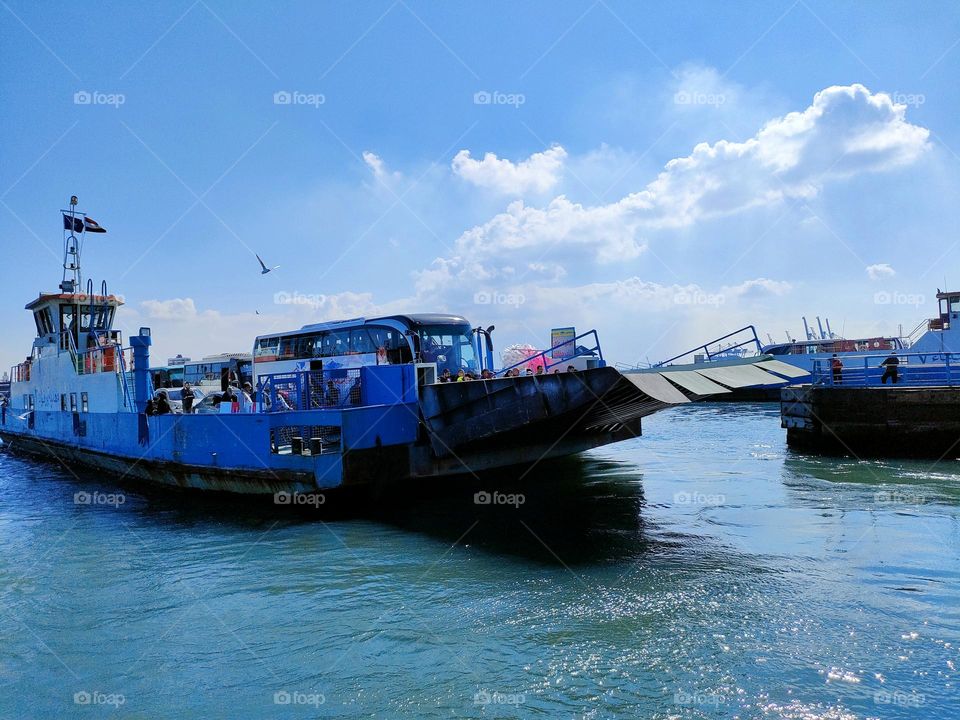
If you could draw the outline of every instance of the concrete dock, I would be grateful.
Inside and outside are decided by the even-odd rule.
[[[815,385],[798,386],[781,390],[781,426],[786,428],[788,445],[793,448],[835,454],[862,456],[890,456],[943,458],[960,457],[960,387],[942,386],[907,387],[894,385],[863,387],[846,387]]]

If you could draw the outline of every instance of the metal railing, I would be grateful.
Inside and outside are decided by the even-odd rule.
[[[605,365],[597,331],[593,329],[574,337],[548,349],[526,358],[521,361],[497,371],[494,376],[503,377],[510,370],[535,363],[537,357],[542,359],[544,372],[555,366],[568,364],[572,360],[579,357],[588,356],[598,357],[600,366]],[[573,345],[574,354],[555,359],[552,363],[547,357],[554,351],[568,345]],[[593,337],[593,345],[589,347],[577,345],[578,341],[586,337]]]
[[[874,355],[838,356],[843,367],[833,368],[834,358],[815,359],[812,374],[813,385],[847,387],[872,387],[895,384],[899,386],[916,387],[928,386],[945,387],[960,386],[960,353],[898,353],[894,355],[890,353]],[[892,364],[887,361],[893,357],[897,358],[898,364]]]
[[[73,355],[74,361],[78,374],[114,373],[119,371],[122,364],[121,359],[122,351],[119,345],[113,343],[108,345],[77,352]]]
[[[266,412],[301,411],[319,409],[330,409],[360,406],[362,399],[361,376],[359,368],[352,368],[345,371],[328,372],[324,371],[304,371],[263,375],[259,377],[256,390],[257,399],[255,412]]]
[[[28,382],[31,377],[31,367],[32,363],[30,359],[26,361],[18,364],[11,367],[10,376],[9,375],[11,382]]]
[[[754,325],[748,325],[680,354],[663,361],[654,364],[653,367],[661,367],[674,361],[702,351],[708,360],[728,354],[733,350],[750,345],[754,345],[757,354],[762,354],[762,345],[758,337]],[[724,346],[718,345],[723,341],[747,331],[753,336],[740,342]],[[712,354],[709,348],[715,345],[719,346]]]
[[[918,325],[906,335],[906,337],[901,339],[906,341],[907,346],[911,345],[930,329],[932,329],[931,325],[935,323],[935,320],[924,319],[918,323]]]

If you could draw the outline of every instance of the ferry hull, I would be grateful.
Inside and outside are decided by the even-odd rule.
[[[297,494],[318,492],[313,476],[308,473],[284,471],[268,473],[238,469],[220,469],[192,466],[155,460],[133,459],[37,438],[0,432],[0,436],[10,451],[60,464],[69,469],[76,465],[108,473],[120,481],[129,480],[176,488],[251,495],[284,493]]]
[[[315,493],[348,486],[381,485],[413,478],[454,476],[533,464],[641,435],[640,417],[667,406],[645,395],[613,368],[600,368],[579,373],[421,386],[406,403],[271,413],[148,416],[141,414],[6,410],[0,417],[0,436],[12,451],[40,456],[67,465],[80,464],[122,477],[169,487],[244,494]]]

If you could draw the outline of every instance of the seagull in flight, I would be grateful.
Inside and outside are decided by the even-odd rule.
[[[260,274],[267,274],[274,270],[279,268],[281,266],[275,266],[271,268],[268,268],[258,254],[255,254],[257,259],[259,262],[262,269]]]

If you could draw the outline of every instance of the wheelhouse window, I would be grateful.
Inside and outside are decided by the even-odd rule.
[[[474,371],[478,369],[476,354],[471,328],[466,324],[439,325],[423,326],[416,329],[416,336],[419,342],[419,355],[422,362],[436,363],[439,370],[449,369],[455,376],[459,370]]]
[[[76,319],[74,313],[75,308],[73,305],[63,304],[60,308],[61,349],[65,350],[70,349],[71,345],[76,346],[78,335],[78,330],[76,324]],[[72,335],[72,344],[70,339]]]
[[[42,336],[52,334],[54,329],[51,312],[49,307],[44,307],[34,313],[35,320],[38,332],[38,335]]]

